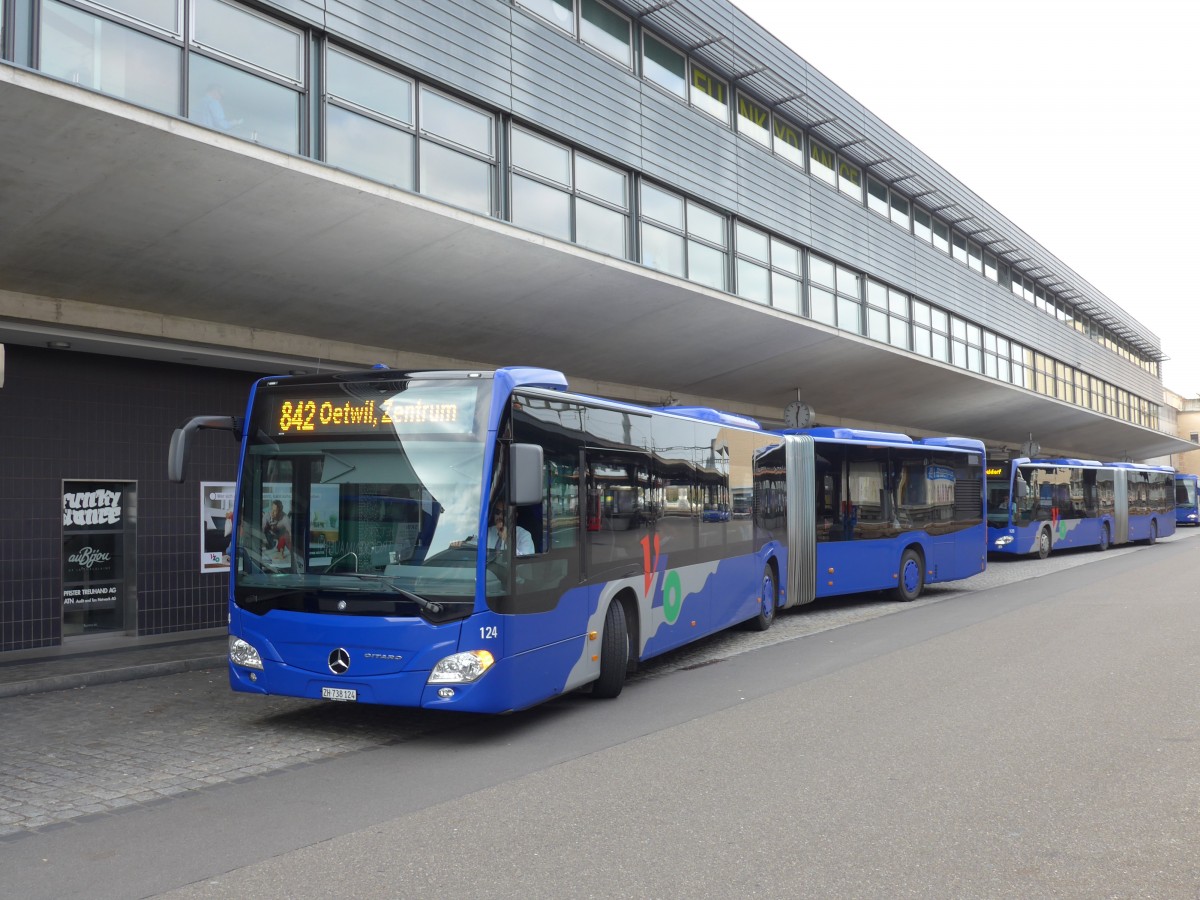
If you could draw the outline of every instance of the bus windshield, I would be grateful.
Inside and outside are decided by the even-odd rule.
[[[1015,511],[1010,493],[1010,471],[1008,467],[999,467],[989,463],[988,477],[986,481],[987,489],[987,523],[993,527],[1004,526],[1010,524],[1010,514]]]
[[[329,610],[384,614],[401,614],[414,604],[423,608],[474,604],[477,544],[466,540],[479,530],[487,393],[491,381],[414,380],[355,385],[298,383],[260,385],[251,412],[240,490],[234,581],[236,602],[258,613],[266,607],[322,611],[330,595],[343,595]]]
[[[1197,503],[1197,483],[1194,477],[1188,478],[1177,478],[1175,483],[1176,487],[1176,506],[1191,509],[1196,507]]]

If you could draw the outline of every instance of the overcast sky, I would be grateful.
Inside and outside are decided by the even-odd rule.
[[[1200,268],[1200,178],[1194,163],[1200,141],[1200,3],[1195,0],[1146,0],[1122,5],[1106,0],[1008,0],[1002,5],[954,0],[863,0],[849,5],[778,0],[733,0],[740,8],[1157,335],[1169,359],[1164,365],[1164,385],[1188,397],[1200,396],[1200,282],[1193,269]]]

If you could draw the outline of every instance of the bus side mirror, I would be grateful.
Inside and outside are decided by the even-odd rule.
[[[543,498],[543,450],[540,445],[515,443],[510,445],[509,469],[510,473],[510,501],[514,506],[540,504]]]
[[[199,429],[204,428],[230,431],[240,441],[242,431],[240,421],[237,417],[223,416],[200,416],[194,418],[173,432],[168,451],[168,478],[173,482],[179,483],[184,481],[187,457],[188,443],[192,434]]]

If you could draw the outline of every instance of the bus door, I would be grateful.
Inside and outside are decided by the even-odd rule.
[[[815,445],[812,437],[807,435],[789,435],[784,437],[784,447],[767,454],[762,461],[767,471],[782,472],[786,483],[785,497],[788,544],[788,606],[810,603],[817,595],[817,508],[815,462]]]
[[[1113,514],[1113,531],[1111,537],[1111,543],[1115,545],[1127,543],[1129,539],[1129,489],[1126,469],[1113,468],[1103,473],[1111,476],[1110,488],[1112,492]]]

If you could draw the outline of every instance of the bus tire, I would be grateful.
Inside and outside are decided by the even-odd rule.
[[[778,592],[776,579],[773,567],[768,564],[764,568],[760,590],[758,614],[746,623],[751,630],[761,632],[769,629],[775,621],[778,598]]]
[[[604,699],[615,698],[622,692],[629,659],[629,637],[624,609],[619,600],[613,600],[607,609],[601,640],[600,665],[600,674],[592,687],[592,697]]]
[[[1039,559],[1043,560],[1049,557],[1052,547],[1052,540],[1049,528],[1043,528],[1039,530],[1037,541],[1036,554]]]
[[[1152,520],[1150,524],[1150,531],[1147,540],[1147,545],[1153,545],[1157,542],[1158,532],[1157,520]]]
[[[910,547],[903,552],[899,564],[897,585],[892,591],[892,595],[895,600],[901,602],[911,602],[915,600],[921,595],[924,585],[924,561],[920,551]]]
[[[1097,547],[1098,552],[1104,552],[1110,547],[1110,535],[1108,523],[1103,523],[1101,527],[1100,538]]]

